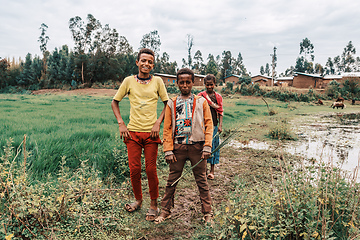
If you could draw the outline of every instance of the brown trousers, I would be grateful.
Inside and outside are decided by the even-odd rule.
[[[201,158],[203,148],[203,144],[197,143],[192,145],[180,144],[174,144],[174,148],[173,152],[177,160],[177,161],[169,165],[170,170],[165,191],[165,194],[161,202],[161,205],[163,209],[170,212],[170,210],[174,205],[174,199],[175,191],[177,183],[173,186],[170,185],[177,180],[182,174],[185,163],[188,158],[193,166],[199,162]],[[200,193],[200,198],[202,206],[202,213],[204,214],[211,213],[211,198],[206,175],[206,166],[207,162],[205,160],[200,163],[192,170]]]

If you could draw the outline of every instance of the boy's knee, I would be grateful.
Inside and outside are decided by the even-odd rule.
[[[156,177],[157,175],[157,171],[156,167],[152,167],[150,168],[146,168],[146,171],[148,178],[151,177]]]
[[[130,168],[130,175],[132,176],[141,175],[141,166],[139,167],[134,167]]]

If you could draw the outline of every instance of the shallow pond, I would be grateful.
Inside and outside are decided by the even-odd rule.
[[[330,161],[344,169],[353,172],[359,163],[360,151],[360,113],[334,113],[336,114],[309,116],[301,117],[291,122],[294,131],[297,135],[299,139],[286,145],[285,150],[290,153],[304,156],[308,159],[313,159],[317,161]]]
[[[290,123],[299,140],[295,141],[290,141],[284,145],[284,150],[289,153],[303,156],[308,159],[327,162],[332,161],[333,164],[343,169],[353,172],[360,163],[360,113],[349,113],[345,114],[339,113],[337,114],[302,116]],[[237,147],[248,147],[256,149],[270,149],[273,147],[266,143],[252,140],[245,144],[233,141],[228,144]],[[360,181],[360,172],[358,175],[358,181]]]

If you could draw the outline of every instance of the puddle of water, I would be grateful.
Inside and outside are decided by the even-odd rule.
[[[308,159],[312,159],[325,162],[331,161],[334,165],[354,173],[355,168],[360,164],[360,113],[351,113],[349,114],[339,114],[331,115],[302,117],[292,122],[293,129],[299,138],[298,141],[292,141],[284,145],[284,150],[289,153],[303,156]],[[246,144],[233,140],[228,143],[228,145],[238,148],[247,147],[263,150],[267,150],[271,148],[269,144],[259,141],[251,140]],[[360,183],[360,172],[358,175],[358,180]]]
[[[314,116],[307,118],[302,118],[291,123],[293,124],[295,133],[298,135],[299,140],[288,144],[285,146],[285,150],[290,153],[304,156],[309,159],[313,158],[318,161],[332,161],[335,165],[339,166],[343,169],[353,172],[356,167],[358,166],[360,157],[360,113],[353,113],[349,114],[334,115],[320,116]]]

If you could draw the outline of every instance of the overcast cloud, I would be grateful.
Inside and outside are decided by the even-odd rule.
[[[53,51],[55,47],[60,47],[66,43],[72,49],[73,43],[68,25],[70,17],[80,16],[86,23],[87,14],[91,14],[104,25],[108,24],[128,39],[134,50],[138,49],[143,35],[158,29],[161,41],[160,53],[167,52],[170,56],[170,61],[176,61],[181,68],[181,59],[187,57],[186,34],[192,34],[194,39],[193,55],[198,49],[202,52],[205,63],[208,54],[219,55],[225,50],[229,50],[235,58],[240,51],[243,57],[246,68],[254,75],[259,73],[260,66],[271,63],[271,55],[276,45],[278,58],[277,73],[283,72],[292,65],[294,66],[299,53],[299,44],[306,37],[313,43],[315,50],[315,62],[325,65],[327,58],[340,55],[350,40],[358,51],[360,51],[360,1],[356,0],[248,0],[209,0],[205,1],[195,0],[131,0],[121,0],[117,1],[103,0],[64,0],[60,1],[50,0],[0,0],[0,57],[20,57],[24,59],[27,53],[34,55],[41,55],[38,39],[40,35],[39,28],[43,22],[48,26],[47,34],[50,38],[48,45],[48,50]]]

